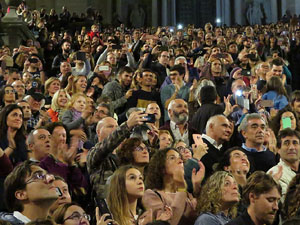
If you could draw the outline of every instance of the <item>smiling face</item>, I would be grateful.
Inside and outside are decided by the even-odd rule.
[[[59,95],[57,99],[57,103],[59,107],[64,108],[65,108],[68,101],[68,99],[66,93],[64,91],[60,91]]]
[[[83,93],[86,89],[87,85],[87,78],[84,76],[80,76],[76,83],[75,82],[76,91],[79,92]]]
[[[246,174],[249,172],[250,166],[247,155],[243,152],[239,150],[235,150],[230,153],[230,164],[227,168],[227,166],[223,169],[229,172],[234,173],[234,172]]]
[[[136,199],[143,197],[144,193],[144,186],[143,177],[139,170],[138,170],[134,168],[131,168],[126,171],[125,184],[126,189],[128,198],[129,199],[135,198]]]
[[[300,148],[299,139],[295,136],[287,136],[283,138],[281,138],[281,146],[278,152],[280,154],[280,158],[284,161],[291,164],[296,162],[299,161],[299,156],[300,156],[299,152]]]
[[[60,82],[59,80],[55,80],[50,84],[48,89],[49,95],[54,95],[54,93],[60,89]]]
[[[13,129],[20,129],[22,125],[23,121],[23,114],[21,110],[19,109],[15,109],[11,111],[8,115],[6,119],[7,127],[9,127]]]

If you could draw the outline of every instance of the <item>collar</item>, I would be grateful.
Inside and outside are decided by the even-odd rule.
[[[264,152],[268,149],[264,146],[263,145],[263,150],[261,151],[256,150],[258,149],[247,147],[244,142],[242,145],[242,148],[249,152]]]
[[[219,150],[222,148],[222,144],[218,145],[216,141],[212,138],[209,136],[205,134],[200,135],[203,137],[201,138],[204,138],[211,144],[216,148]]]
[[[18,211],[14,211],[13,214],[14,217],[21,221],[25,223],[25,224],[31,222],[31,220],[27,217]]]
[[[175,121],[170,120],[170,125],[171,129],[179,129],[178,125],[174,122]],[[187,129],[188,125],[188,123],[186,123],[184,127],[185,131]]]

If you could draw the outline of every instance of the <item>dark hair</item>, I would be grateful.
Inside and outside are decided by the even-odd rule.
[[[118,71],[118,76],[122,75],[124,72],[130,73],[134,73],[134,71],[131,67],[125,66],[123,67],[121,67]]]
[[[271,77],[267,83],[266,88],[266,92],[271,91],[275,91],[278,95],[282,95],[286,96],[287,99],[288,97],[288,96],[284,86],[282,83],[281,79],[279,77],[275,76]]]
[[[278,66],[283,66],[284,65],[282,59],[278,58],[274,59],[270,62],[271,68],[273,65]]]
[[[150,69],[145,68],[141,70],[139,74],[140,78],[144,77],[143,76],[144,71],[145,72],[149,72],[152,73],[154,72]],[[155,75],[157,74],[152,74]]]
[[[25,180],[28,175],[30,175],[31,171],[31,167],[34,165],[38,165],[37,163],[29,160],[27,160],[16,166],[12,172],[7,176],[4,182],[4,190],[5,200],[8,210],[12,212],[17,211],[22,212],[23,210],[23,206],[21,202],[15,197],[15,193],[16,191],[24,189],[26,186]]]
[[[290,98],[291,102],[291,105],[293,105],[295,101],[300,101],[300,90],[296,90],[294,91],[293,91]]]
[[[243,199],[246,205],[250,205],[250,203],[249,194],[252,193],[258,196],[262,194],[268,193],[270,191],[274,188],[276,188],[280,194],[281,196],[281,186],[274,180],[272,176],[262,171],[255,171],[247,180],[247,182],[243,189]]]
[[[174,66],[170,68],[170,72],[175,71],[176,71],[180,74],[178,75],[184,75],[185,73],[185,68],[181,65],[174,65]]]
[[[203,104],[214,103],[214,102],[217,98],[217,92],[215,87],[214,86],[206,85],[207,86],[203,86],[200,91],[200,100],[201,104]]]
[[[70,139],[70,134],[69,130],[66,125],[61,122],[50,122],[52,123],[48,123],[44,128],[44,129],[48,130],[51,135],[52,135],[55,128],[58,127],[63,127],[65,129],[66,133],[66,143],[69,143]]]
[[[45,220],[39,219],[35,220],[28,223],[26,224],[29,225],[56,225],[56,224],[52,219],[48,218],[49,219],[43,219]]]
[[[165,168],[166,159],[167,153],[171,150],[178,152],[178,150],[174,148],[167,148],[158,151],[153,155],[149,163],[148,168],[148,172],[146,177],[145,184],[147,189],[156,189],[160,190],[163,189],[163,185],[164,185],[163,179]]]
[[[107,109],[108,111],[108,116],[113,117],[113,115],[111,107],[108,103],[102,102],[98,104],[96,108],[101,107],[103,107]]]
[[[14,89],[12,85],[7,85],[3,86],[0,90],[0,104],[3,108],[5,105],[4,98],[5,94],[5,90],[7,87],[11,87],[14,91]],[[17,100],[17,94],[15,91],[15,97]]]
[[[286,129],[281,130],[278,135],[277,138],[277,148],[281,148],[281,144],[282,144],[281,140],[284,138],[290,136],[288,137],[296,136],[300,142],[300,132],[296,130],[294,130],[290,128],[286,128]]]
[[[216,167],[216,171],[223,171],[224,169],[224,167],[226,167],[230,166],[231,153],[234,151],[239,150],[237,151],[245,152],[242,150],[244,149],[238,146],[236,146],[231,148],[230,148],[226,150],[223,154],[222,158],[219,161]]]
[[[297,113],[290,107],[292,106],[287,105],[286,107],[278,111],[275,117],[274,116],[270,123],[270,127],[274,132],[275,136],[277,136],[280,129],[280,121],[283,113],[287,112],[291,112],[293,113],[296,120],[296,130],[300,131],[299,130],[298,123],[298,118]]]
[[[287,190],[284,203],[283,202],[282,215],[283,219],[290,219],[298,214],[299,217],[300,199],[300,174],[297,174],[290,182]]]
[[[1,110],[0,115],[0,136],[1,138],[6,137],[8,128],[7,123],[7,117],[12,111],[16,109],[20,109],[22,113],[22,117],[24,121],[24,114],[22,108],[16,104],[11,104],[6,106]],[[25,138],[25,128],[23,122],[21,128],[17,130],[15,138],[16,143],[18,146],[18,141],[26,139]]]
[[[122,144],[120,148],[118,148],[117,153],[117,155],[119,159],[120,165],[136,164],[134,162],[133,152],[135,148],[139,146],[142,142],[143,141],[139,138],[129,138],[123,143]]]
[[[65,214],[69,207],[74,206],[74,205],[77,206],[82,207],[80,206],[76,203],[72,202],[73,203],[66,203],[62,205],[59,206],[53,213],[52,217],[54,221],[58,224],[63,224],[64,222],[64,218]]]

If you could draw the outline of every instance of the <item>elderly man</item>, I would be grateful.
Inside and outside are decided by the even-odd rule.
[[[170,119],[171,120],[166,122],[164,126],[160,127],[160,130],[168,130],[171,134],[173,138],[174,141],[182,140],[189,146],[192,144],[193,140],[192,135],[198,132],[188,123],[189,116],[188,118],[188,107],[187,102],[186,102],[182,99],[175,99],[170,102],[170,103],[168,107],[168,114]]]
[[[277,144],[278,150],[280,157],[280,162],[269,170],[268,173],[272,173],[273,177],[279,179],[279,183],[282,188],[282,192],[283,196],[285,196],[288,186],[290,182],[296,174],[300,172],[299,169],[300,146],[300,134],[298,131],[290,129],[291,128],[287,128],[279,132]],[[277,171],[283,171],[281,173]],[[274,177],[278,175],[279,177]]]
[[[272,152],[263,145],[265,136],[266,128],[266,123],[260,114],[254,113],[250,114],[246,114],[237,130],[241,133],[245,140],[245,143],[242,144],[242,147],[247,155],[251,166],[249,171],[253,172],[257,170],[261,170],[265,172],[269,170],[272,167],[276,165],[275,154]]]
[[[118,164],[117,159],[115,154],[115,150],[121,143],[125,139],[130,137],[131,131],[134,127],[138,125],[142,125],[145,120],[146,122],[145,116],[147,115],[140,111],[131,113],[127,121],[119,126],[117,122],[114,118],[110,117],[106,117],[99,121],[96,128],[99,142],[89,151],[87,159],[87,167],[90,177],[91,183],[96,194],[98,198],[105,198],[105,185],[108,177],[112,175],[114,171],[118,168]]]

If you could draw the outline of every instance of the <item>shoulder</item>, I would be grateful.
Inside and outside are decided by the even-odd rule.
[[[216,215],[213,214],[208,212],[204,212],[206,213],[202,213],[197,219],[195,223],[195,225],[218,225],[219,223],[217,218]]]

